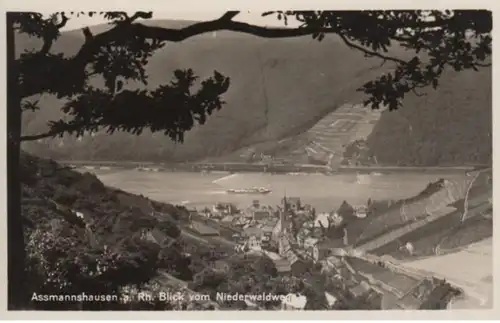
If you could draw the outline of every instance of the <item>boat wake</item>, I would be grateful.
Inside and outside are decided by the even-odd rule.
[[[299,176],[308,175],[307,173],[299,172],[291,172],[287,173],[287,175],[294,176]]]
[[[238,174],[231,174],[226,176],[225,176],[212,181],[213,184],[216,184],[230,179],[234,177],[238,176]]]
[[[220,191],[206,191],[205,194],[210,195],[223,195],[228,193],[224,190]]]

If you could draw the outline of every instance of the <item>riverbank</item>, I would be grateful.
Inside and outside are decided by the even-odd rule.
[[[345,174],[356,173],[364,174],[381,173],[452,173],[459,173],[471,171],[475,168],[474,166],[432,167],[392,166],[342,166],[337,169],[332,170],[325,166],[309,164],[280,164],[278,165],[239,163],[166,163],[115,161],[63,161],[59,163],[76,167],[86,167],[90,169],[108,168],[135,169],[145,171],[173,171],[196,172],[206,171],[249,173],[277,173],[275,174],[300,173]]]

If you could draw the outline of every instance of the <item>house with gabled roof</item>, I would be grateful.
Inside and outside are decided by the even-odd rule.
[[[197,221],[192,221],[190,227],[192,230],[203,236],[218,236],[220,235],[219,230],[216,229],[201,222]]]
[[[242,231],[242,235],[246,237],[257,236],[259,237],[263,235],[264,234],[262,228],[261,228],[258,226],[249,226],[243,229],[245,230]]]
[[[299,276],[304,273],[309,271],[312,266],[312,262],[308,259],[304,259],[298,252],[292,249],[289,249],[284,253],[283,258],[287,260],[290,263],[291,273],[296,276]]]
[[[292,269],[290,262],[286,259],[280,259],[273,259],[273,262],[279,274],[286,274],[291,273]]]
[[[290,262],[286,259],[285,259],[276,253],[268,251],[264,251],[264,252],[273,262],[279,274],[287,274],[291,272],[291,267]]]
[[[277,221],[268,221],[262,224],[261,228],[263,232],[266,236],[271,237],[274,229],[274,227]]]
[[[233,223],[235,219],[235,216],[233,215],[227,215],[221,219],[220,222],[221,223],[228,225]]]
[[[155,228],[154,229],[143,232],[141,236],[142,238],[146,240],[157,244],[161,246],[162,246],[169,241],[170,241],[170,238],[164,233],[160,230]]]
[[[318,240],[316,244],[312,247],[312,253],[314,261],[317,262],[327,258],[329,256],[341,253],[340,250],[343,250],[346,246],[344,238],[340,237],[335,239],[324,239]]]

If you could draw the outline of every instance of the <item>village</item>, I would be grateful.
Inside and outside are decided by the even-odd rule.
[[[329,213],[321,213],[317,214],[315,208],[308,204],[303,204],[299,197],[289,197],[283,196],[281,204],[275,207],[261,204],[259,200],[255,200],[246,209],[240,210],[232,203],[216,203],[211,210],[207,208],[200,211],[190,210],[191,222],[195,227],[200,224],[193,217],[201,218],[205,222],[217,222],[221,228],[226,228],[234,232],[225,238],[236,243],[235,250],[243,252],[251,251],[264,252],[274,258],[294,259],[292,253],[299,252],[303,258],[317,261],[321,260],[319,250],[324,242],[325,231],[334,227],[337,232],[328,234],[329,249],[336,246],[341,247],[348,245],[346,229],[342,228],[343,216],[353,216],[364,219],[367,215],[367,206],[361,206],[353,207],[345,203],[336,211]]]
[[[290,310],[311,309],[310,303],[322,303],[317,309],[347,309],[343,307],[361,309],[442,309],[450,307],[451,299],[459,300],[463,293],[463,287],[447,281],[446,277],[402,265],[399,259],[415,259],[438,255],[440,242],[452,222],[464,223],[460,232],[455,230],[452,236],[472,238],[471,232],[478,237],[490,235],[492,206],[491,191],[491,170],[477,172],[473,178],[468,176],[455,180],[440,180],[431,183],[417,196],[398,201],[381,201],[368,199],[365,205],[351,205],[346,201],[329,213],[317,212],[314,206],[303,202],[300,197],[283,196],[277,206],[266,205],[255,199],[246,207],[241,208],[231,203],[217,203],[211,207],[185,209],[185,214],[179,218],[182,238],[208,246],[226,255],[218,258],[211,265],[214,271],[222,275],[228,271],[230,264],[227,260],[234,256],[264,258],[272,261],[279,277],[297,279],[315,291],[316,295],[297,295],[285,298],[277,309]],[[174,290],[188,290],[192,293],[198,293],[189,282],[183,282],[164,271],[160,278],[162,289],[174,284]],[[160,230],[154,229],[145,238],[163,246],[166,236]],[[467,200],[468,214],[465,220],[460,204]],[[249,301],[246,308],[263,309]],[[209,303],[216,308],[225,309],[211,299]],[[479,231],[471,231],[468,226],[483,228]],[[317,300],[318,294],[322,295],[322,301]]]
[[[352,246],[372,220],[368,211],[371,201],[367,205],[353,206],[344,201],[337,210],[327,213],[316,213],[314,206],[303,203],[299,197],[288,197],[284,196],[279,206],[262,205],[259,200],[254,200],[252,204],[243,210],[230,203],[218,203],[211,209],[189,210],[189,230],[205,238],[208,243],[217,243],[222,246],[231,247],[235,253],[265,255],[274,263],[279,275],[305,278],[303,282],[315,288],[320,283],[319,290],[324,290],[326,305],[325,309],[335,309],[340,297],[339,289],[347,291],[350,299],[362,302],[367,309],[419,309],[426,298],[442,281],[433,277],[405,271],[394,266],[390,267],[382,260],[372,255],[364,255],[357,252]],[[284,310],[303,310],[308,301],[305,295],[288,298],[279,307]],[[318,283],[317,273],[326,274],[333,279],[329,282]],[[409,242],[398,248],[409,254],[413,253],[413,246]],[[448,291],[443,290],[442,301],[447,303]]]

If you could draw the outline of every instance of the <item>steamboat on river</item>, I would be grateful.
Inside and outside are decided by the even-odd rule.
[[[230,189],[226,190],[227,193],[232,194],[267,194],[271,193],[271,190],[267,188],[261,187],[251,187],[253,188],[241,189]]]

